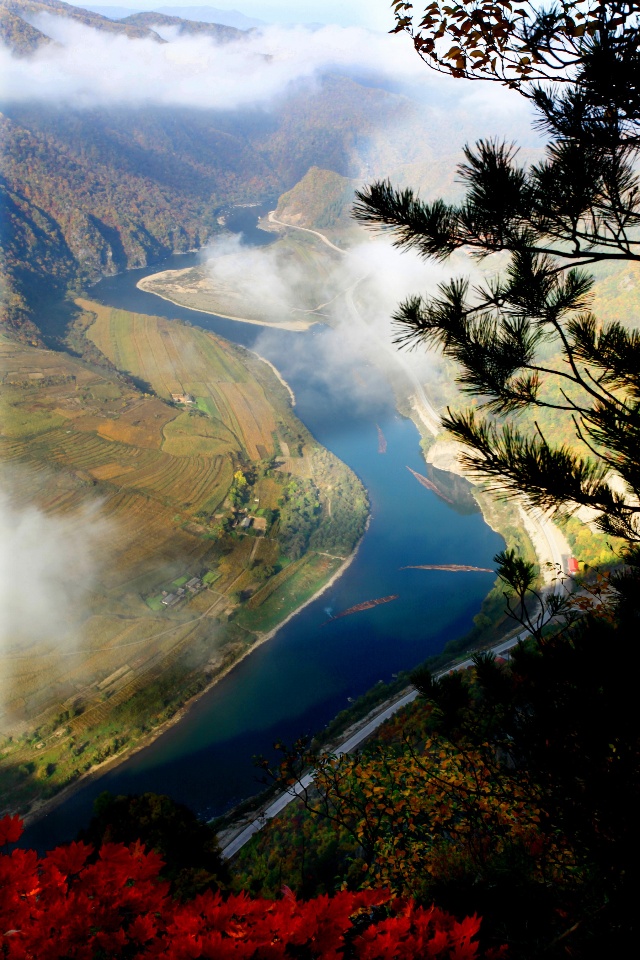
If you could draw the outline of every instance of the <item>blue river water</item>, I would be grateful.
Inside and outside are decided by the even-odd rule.
[[[135,288],[140,278],[158,270],[190,266],[198,255],[182,255],[158,265],[101,281],[93,290],[94,299],[123,309],[186,320],[250,348],[257,346],[289,382],[296,396],[296,413],[320,442],[351,466],[368,489],[372,519],[356,557],[340,579],[235,668],[156,741],[113,770],[86,785],[27,831],[24,842],[43,849],[73,837],[90,817],[93,800],[103,789],[116,793],[165,792],[209,819],[262,789],[252,757],[270,752],[276,739],[291,742],[302,734],[319,732],[350,701],[376,684],[440,651],[447,641],[467,631],[494,579],[492,574],[399,569],[410,564],[466,564],[490,568],[493,555],[503,547],[503,540],[486,525],[479,511],[469,507],[468,497],[455,508],[419,484],[406,468],[425,474],[416,426],[396,412],[393,393],[381,370],[365,357],[334,385],[319,364],[300,364],[300,351],[313,358],[339,352],[338,330],[315,325],[308,333],[270,332],[266,340],[260,327],[227,320],[182,308]],[[240,210],[231,215],[229,227],[243,231],[248,243],[268,243],[273,238],[255,229],[256,210]],[[397,600],[322,626],[328,616],[363,601],[398,593]],[[387,440],[386,454],[378,453],[378,425]],[[362,402],[362,383],[366,383],[366,402]]]

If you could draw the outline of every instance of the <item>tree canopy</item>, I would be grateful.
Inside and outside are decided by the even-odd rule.
[[[438,293],[407,298],[395,314],[399,344],[435,344],[459,365],[461,390],[473,396],[478,408],[447,413],[444,424],[467,449],[463,461],[472,473],[485,478],[491,488],[519,497],[525,493],[530,502],[545,509],[592,507],[603,531],[634,541],[640,540],[640,334],[617,321],[602,322],[591,310],[593,279],[585,268],[598,263],[613,265],[640,261],[640,182],[636,173],[640,116],[638,34],[630,8],[610,5],[599,6],[593,29],[572,38],[575,55],[571,83],[518,85],[534,101],[538,122],[548,135],[544,158],[527,166],[519,161],[515,146],[485,138],[467,149],[458,174],[467,191],[463,203],[425,202],[410,189],[396,190],[389,181],[377,182],[359,192],[354,216],[363,223],[390,230],[398,247],[415,249],[422,257],[444,260],[459,249],[482,261],[497,253],[508,263],[501,273],[472,286],[467,278],[455,278],[439,286]],[[537,419],[534,428],[522,429],[514,417],[524,411],[567,419],[575,438],[572,443],[551,444]]]
[[[139,842],[162,858],[164,865],[162,871],[163,879],[170,881],[172,894],[186,899],[204,891],[224,888],[228,878],[228,868],[221,856],[215,833],[189,809],[166,796],[149,793],[127,796],[117,796],[104,792],[95,800],[93,817],[86,830],[81,831],[78,839],[97,848],[106,843],[130,844]]]
[[[473,669],[434,676],[424,667],[411,674],[420,697],[383,727],[379,737],[356,755],[315,755],[299,743],[283,750],[277,767],[262,763],[283,786],[297,791],[308,815],[267,834],[252,861],[252,883],[298,884],[308,895],[320,888],[330,893],[345,884],[354,889],[385,886],[420,903],[435,902],[459,915],[476,912],[483,916],[482,938],[487,945],[507,944],[514,960],[589,958],[624,955],[624,944],[635,937],[637,911],[640,779],[640,741],[636,699],[640,654],[635,640],[638,617],[638,579],[619,579],[616,596],[564,630],[515,646],[507,662],[486,652],[475,656]],[[316,772],[313,786],[304,788],[299,779],[311,766]]]
[[[412,38],[416,51],[430,67],[455,77],[478,78],[504,82],[527,93],[527,81],[551,80],[570,83],[584,74],[591,48],[598,49],[599,65],[613,71],[613,76],[601,75],[599,82],[619,81],[622,69],[627,71],[627,80],[631,78],[629,67],[637,62],[638,28],[637,5],[624,2],[604,3],[593,0],[557,0],[549,4],[527,2],[513,3],[509,0],[434,0],[417,12],[413,3],[393,0],[392,5],[396,21],[395,32],[405,32]]]
[[[6,848],[20,839],[23,824],[18,816],[0,818],[0,876],[0,955],[11,960],[181,960],[188,958],[236,958],[240,960],[383,960],[393,956],[419,960],[500,960],[501,950],[481,951],[476,937],[481,924],[479,917],[456,918],[432,906],[425,908],[398,898],[392,900],[388,891],[343,892],[331,898],[322,897],[306,902],[297,900],[288,889],[280,900],[250,899],[243,894],[226,898],[209,890],[182,904],[169,896],[169,885],[161,879],[162,861],[155,852],[145,850],[141,843],[105,843],[97,850],[82,842],[59,847],[40,857],[32,850]]]

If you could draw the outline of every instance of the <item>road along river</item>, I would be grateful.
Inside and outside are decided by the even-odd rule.
[[[352,699],[401,670],[411,668],[468,630],[494,580],[493,574],[399,569],[418,564],[461,564],[492,568],[492,556],[503,547],[503,540],[486,525],[479,510],[470,509],[468,497],[461,506],[451,505],[420,484],[406,467],[425,474],[416,425],[398,415],[392,390],[380,369],[364,351],[357,361],[344,362],[339,330],[317,325],[304,333],[266,329],[181,308],[135,287],[140,278],[160,270],[185,268],[199,261],[196,254],[173,257],[161,264],[104,280],[93,289],[92,297],[122,309],[186,320],[259,352],[276,367],[295,392],[297,414],[318,440],[351,466],[368,488],[372,519],[356,557],[340,579],[296,616],[192,706],[186,717],[150,745],[113,770],[88,784],[27,831],[26,842],[43,847],[74,836],[89,818],[94,798],[105,789],[118,793],[165,792],[209,819],[261,789],[251,757],[270,753],[275,740],[289,742],[304,733],[317,733]],[[274,237],[255,229],[258,210],[243,210],[229,217],[229,228],[243,231],[251,243],[269,243]],[[397,600],[321,626],[331,615],[368,600],[398,594]],[[379,453],[379,427],[386,441],[386,453]]]

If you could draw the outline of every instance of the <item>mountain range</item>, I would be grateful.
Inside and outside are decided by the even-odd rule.
[[[415,146],[399,141],[390,146],[381,134],[402,118],[409,121],[416,107],[406,97],[334,72],[322,75],[313,85],[293,86],[266,109],[246,108],[219,110],[160,105],[79,105],[16,99],[3,103],[0,124],[5,149],[2,181],[4,322],[21,336],[38,340],[39,312],[46,300],[70,290],[76,293],[105,275],[156,262],[170,254],[197,248],[219,229],[216,216],[223,205],[275,198],[295,185],[315,165],[346,177],[366,174],[372,155],[393,152],[396,162]],[[0,0],[4,42],[17,57],[32,58],[43,45],[61,41],[47,37],[41,13],[64,17],[97,31],[165,43],[153,27],[172,26],[192,35],[206,33],[219,43],[247,36],[232,27],[194,22],[160,13],[133,14],[120,23],[57,0]]]
[[[230,26],[241,30],[245,30],[264,25],[265,21],[247,16],[236,10],[222,9],[210,6],[155,6],[151,8],[145,6],[132,8],[130,7],[93,5],[85,5],[85,9],[114,20],[122,20],[134,14],[151,10],[155,13],[182,18],[186,20]]]

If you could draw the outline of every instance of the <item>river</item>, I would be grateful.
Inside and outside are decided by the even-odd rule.
[[[186,717],[147,747],[116,768],[83,787],[25,833],[25,842],[40,849],[73,837],[89,819],[94,798],[105,789],[117,793],[159,792],[185,803],[206,819],[215,816],[262,789],[251,758],[270,753],[275,740],[291,742],[302,734],[319,732],[350,701],[376,684],[440,651],[447,641],[467,631],[494,579],[492,574],[399,569],[409,564],[466,564],[487,568],[504,543],[468,501],[454,508],[418,483],[406,468],[425,474],[416,425],[397,414],[392,389],[380,370],[364,356],[357,370],[337,369],[329,379],[320,364],[300,363],[301,356],[322,357],[340,354],[339,331],[318,325],[305,333],[273,331],[188,310],[137,289],[137,280],[158,270],[188,267],[199,260],[197,254],[176,256],[154,266],[102,280],[91,293],[96,300],[128,310],[186,320],[260,352],[276,366],[296,394],[296,413],[318,440],[348,464],[365,483],[371,502],[371,522],[355,559],[341,578],[193,705]],[[231,212],[227,226],[244,234],[247,243],[270,243],[274,237],[256,229],[257,209],[242,209]],[[322,626],[328,616],[366,600],[398,593],[398,600]],[[378,425],[387,441],[386,454],[378,453]]]

